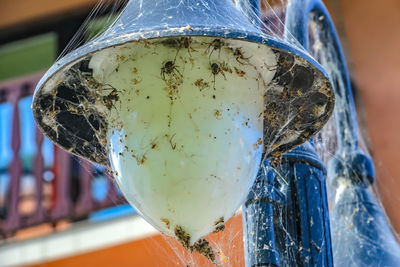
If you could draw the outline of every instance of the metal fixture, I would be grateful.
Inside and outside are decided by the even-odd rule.
[[[63,57],[52,66],[39,83],[34,94],[33,111],[38,126],[50,140],[71,153],[110,168],[127,199],[142,215],[158,229],[176,238],[188,249],[197,251],[214,260],[201,237],[211,232],[223,229],[223,224],[242,203],[254,181],[261,159],[279,156],[301,144],[318,132],[328,120],[334,105],[334,94],[326,74],[319,64],[305,52],[286,41],[263,33],[258,27],[249,22],[230,0],[205,0],[194,3],[180,0],[132,0],[111,27],[102,35]]]

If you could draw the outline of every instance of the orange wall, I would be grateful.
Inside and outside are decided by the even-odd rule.
[[[343,13],[344,26],[351,51],[355,76],[362,98],[368,132],[371,140],[372,152],[377,173],[377,184],[386,209],[391,220],[396,229],[400,233],[400,215],[399,211],[400,201],[400,93],[400,0],[387,0],[379,2],[372,0],[340,0],[340,6]]]
[[[34,21],[43,18],[56,15],[56,14],[68,12],[89,6],[93,5],[99,1],[97,0],[29,0],[0,0],[0,29],[11,27],[17,25]]]

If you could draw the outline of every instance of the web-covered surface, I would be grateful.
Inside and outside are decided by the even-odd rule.
[[[375,175],[370,165],[359,162],[358,166],[353,164],[354,160],[351,155],[350,151],[355,154],[370,155],[363,136],[358,133],[357,123],[352,123],[345,113],[350,114],[353,107],[349,105],[347,97],[342,97],[336,104],[335,115],[320,134],[319,153],[329,167],[327,180],[328,195],[332,206],[330,215],[332,239],[332,246],[334,262],[337,266],[397,266],[400,262],[400,251],[398,243],[398,235],[391,228],[390,221],[386,216],[374,181]],[[332,37],[324,34],[318,22],[324,19],[316,14],[310,14],[310,29],[313,44],[311,50],[329,73],[330,77],[335,77],[336,88],[345,88],[345,80],[340,78],[339,69],[334,66],[338,56],[335,52],[321,53],[321,47],[326,51],[333,51],[332,47],[334,43]],[[343,90],[338,90],[337,94],[344,94]],[[340,170],[334,170],[338,165],[342,166]],[[323,142],[324,136],[329,137]]]
[[[221,125],[221,121],[238,121],[226,126],[222,135],[197,127],[197,131],[206,133],[203,145],[221,138],[233,129],[258,131],[257,119],[244,116],[235,117],[235,112],[244,112],[231,98],[229,102],[217,102],[226,89],[247,80],[257,80],[255,87],[260,88],[264,106],[258,112],[262,118],[261,142],[258,138],[248,142],[250,151],[262,152],[262,156],[253,156],[252,161],[259,161],[260,157],[277,157],[311,137],[326,123],[333,106],[333,97],[331,89],[322,73],[300,57],[272,47],[272,60],[256,61],[262,58],[261,54],[251,55],[250,50],[247,43],[239,45],[218,37],[198,37],[197,27],[187,24],[175,27],[184,16],[176,17],[174,11],[184,5],[196,15],[199,11],[208,14],[205,18],[227,26],[227,38],[231,33],[230,28],[241,25],[236,14],[223,13],[222,3],[209,1],[156,1],[144,1],[132,1],[137,7],[128,20],[138,24],[148,15],[154,17],[157,12],[161,31],[151,34],[151,38],[165,33],[170,24],[176,36],[181,31],[193,37],[175,37],[133,42],[134,49],[127,44],[102,58],[98,64],[93,60],[93,53],[83,57],[78,56],[71,62],[63,66],[63,70],[51,77],[35,100],[36,118],[40,126],[51,139],[70,152],[107,166],[112,166],[115,177],[121,180],[122,170],[110,155],[123,158],[127,155],[133,159],[125,164],[136,164],[139,169],[146,165],[153,151],[165,149],[164,153],[174,153],[178,150],[188,158],[189,152],[177,146],[183,143],[182,138],[173,128],[175,124],[196,129],[199,119],[195,109],[206,109],[205,115]],[[264,243],[262,249],[273,247],[280,252],[280,266],[291,266],[298,264],[317,266],[324,262],[321,252],[326,248],[325,239],[309,240],[310,247],[304,247],[299,229],[294,229],[292,220],[302,217],[294,213],[301,204],[294,193],[296,181],[302,179],[310,183],[315,180],[316,189],[325,191],[323,168],[314,168],[308,176],[301,176],[299,170],[308,167],[278,160],[265,169],[277,173],[271,187],[264,188],[274,192],[269,201],[273,203],[271,218],[259,211],[267,222],[273,221],[275,243]],[[229,246],[229,242],[241,242],[239,229],[224,229],[220,237],[209,246],[207,241],[194,242],[188,232],[192,233],[171,217],[159,216],[156,223],[143,206],[149,202],[138,198],[133,189],[126,189],[125,193],[132,204],[159,229],[177,238],[184,247],[191,251],[198,251],[215,263],[226,266],[237,265],[234,254],[243,253],[235,246]],[[140,87],[149,79],[139,73],[146,64],[129,51],[140,47],[154,54],[162,54],[163,49],[167,52],[157,60],[150,60],[154,71],[152,78],[156,80],[168,107],[158,125],[164,125],[166,130],[162,130],[160,134],[147,140],[148,133],[144,133],[137,145],[134,141],[126,142],[135,132],[127,134],[128,128],[121,119],[123,113],[145,112],[136,105],[127,102],[147,101],[151,110],[164,109],[155,96]],[[256,15],[250,18],[274,39],[283,38],[286,1],[262,1],[262,15],[260,20]],[[195,112],[189,112],[187,105],[182,112],[191,125],[185,126],[174,108],[182,102],[183,91],[190,87],[206,102],[190,108]],[[325,162],[335,153],[334,124],[328,124],[327,129],[316,143]],[[205,266],[204,262],[177,249],[178,265]],[[225,228],[223,223],[230,217],[217,214],[210,219],[215,230],[219,231]],[[212,183],[227,181],[238,173],[226,171],[224,175],[216,175],[211,171]],[[201,62],[196,80],[186,81],[197,62]],[[134,127],[144,129],[154,122],[154,115]],[[119,149],[115,149],[116,145],[111,145],[109,140],[116,133],[116,141],[125,144]],[[119,30],[126,28],[124,17],[113,24]],[[293,173],[281,173],[280,169],[292,164]],[[202,210],[197,209],[194,213],[183,212],[183,217],[194,216]],[[124,72],[130,72],[130,80],[122,82]],[[260,238],[257,224],[253,235],[255,240]],[[305,205],[319,209],[322,202]],[[116,36],[127,42],[132,35]],[[316,221],[311,220],[305,224],[316,225],[324,220]],[[270,73],[271,77],[257,76],[261,72]],[[105,35],[118,35],[112,28]],[[99,36],[93,43],[104,41],[104,36]],[[231,137],[241,144],[243,137]],[[227,204],[235,210],[239,204]],[[96,75],[104,65],[102,76]],[[240,1],[246,7],[247,1]],[[222,158],[215,153],[214,158]],[[349,225],[339,225],[344,229]],[[216,190],[217,195],[224,191]],[[219,204],[220,198],[213,201]]]
[[[65,149],[99,163],[107,165],[107,154],[104,147],[103,129],[107,128],[104,121],[104,107],[110,110],[111,102],[115,102],[122,96],[120,88],[116,91],[103,81],[99,81],[99,77],[94,78],[90,67],[91,53],[108,47],[118,42],[137,41],[145,37],[152,38],[161,34],[174,36],[182,34],[195,36],[200,34],[219,35],[224,38],[238,34],[240,39],[248,39],[252,42],[256,37],[251,31],[256,28],[250,28],[245,31],[248,25],[237,22],[238,18],[232,17],[233,22],[220,29],[220,19],[208,14],[204,17],[215,20],[209,23],[194,22],[193,26],[177,27],[176,22],[170,26],[165,23],[160,25],[167,30],[152,29],[152,20],[149,26],[139,19],[144,15],[138,15],[138,26],[131,14],[122,15],[115,25],[116,34],[112,28],[93,42],[87,44],[81,49],[73,52],[61,59],[46,75],[39,85],[41,96],[35,98],[39,125],[48,135]],[[327,120],[333,108],[333,95],[329,84],[322,73],[312,66],[305,60],[281,49],[274,47],[275,60],[264,60],[263,65],[265,71],[276,72],[272,82],[262,79],[266,94],[265,99],[265,117],[264,152],[269,156],[278,155],[300,144],[317,132]],[[243,54],[243,47],[237,46],[233,47],[219,38],[212,38],[208,42],[203,42],[203,56],[209,55],[208,71],[210,76],[220,79],[225,79],[225,72],[234,71],[243,78],[247,79],[244,71],[239,68],[230,66],[224,67],[228,63],[222,60],[217,63],[212,61],[216,54],[220,55],[221,50],[229,50],[232,58],[242,66],[252,66],[256,64],[245,62],[257,59],[251,55],[247,58]],[[165,80],[165,71],[172,72],[182,72],[175,65],[175,58],[171,55],[170,60],[156,64],[155,68],[160,69],[160,78]],[[161,43],[157,44],[161,47],[174,45],[177,52],[186,47],[190,53],[190,45],[192,41],[189,37],[184,44],[180,40],[172,41],[176,44]],[[67,129],[75,119],[81,121],[80,124],[85,125],[88,132],[81,133],[75,129]],[[153,18],[159,16],[153,14],[148,2],[144,1],[143,12],[149,13]],[[130,23],[128,33],[120,32],[126,26],[120,25],[126,21]],[[137,11],[136,2],[131,2],[129,10]],[[64,112],[73,105],[81,107],[78,113],[73,106],[71,112]],[[93,112],[93,108],[98,109],[99,116],[89,118]],[[54,104],[58,101],[63,101],[63,96],[69,103],[67,107],[64,103]],[[274,35],[261,38],[267,41],[275,39]],[[189,62],[193,54],[181,55],[187,57],[184,61]],[[81,112],[89,117],[85,119],[76,116]],[[55,72],[59,67],[65,65],[62,72]],[[82,99],[90,104],[79,103]],[[197,7],[196,13],[204,10]],[[62,111],[63,115],[57,115],[58,110]],[[202,6],[207,7],[209,3],[205,2]],[[114,56],[119,57],[120,53],[116,52]],[[126,63],[122,59],[118,64]],[[93,134],[92,129],[100,133]],[[140,80],[139,73],[135,80]],[[165,6],[167,2],[159,1]],[[217,6],[215,11],[223,8]],[[75,115],[68,117],[68,113]],[[187,7],[184,11],[192,9]],[[171,63],[169,67],[164,64]],[[114,66],[117,71],[119,66]],[[82,120],[89,121],[85,124]],[[43,82],[49,82],[44,86]]]

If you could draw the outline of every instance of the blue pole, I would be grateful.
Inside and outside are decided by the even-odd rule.
[[[305,144],[284,155],[281,168],[273,171],[266,166],[269,171],[265,173],[261,170],[243,208],[244,234],[246,266],[333,266],[329,226],[329,220],[325,181],[326,172],[311,143],[307,141]],[[253,7],[258,7],[254,1],[243,5],[243,1],[238,1],[239,5],[251,21],[253,14],[259,14]],[[289,181],[283,193],[273,187],[280,187],[279,183],[284,186],[282,181]],[[282,218],[277,224],[273,224],[273,216]],[[245,8],[250,6],[254,9]]]
[[[261,168],[258,174],[251,191],[249,194],[245,203],[242,207],[244,240],[245,246],[245,258],[246,266],[280,266],[279,261],[279,255],[275,248],[275,240],[273,219],[274,217],[273,208],[273,204],[276,200],[276,195],[274,187],[274,175],[265,168]]]
[[[283,180],[288,182],[287,188],[280,191],[283,193],[284,201],[278,202],[274,215],[280,218],[274,226],[276,243],[276,249],[279,253],[281,266],[333,266],[328,205],[325,182],[326,171],[311,142],[308,141],[301,146],[283,155],[281,167],[270,171],[274,176],[276,181]]]

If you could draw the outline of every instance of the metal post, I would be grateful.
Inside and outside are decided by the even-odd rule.
[[[255,196],[258,201],[252,201],[257,207],[247,205],[243,207],[246,260],[247,266],[333,266],[329,225],[329,220],[325,181],[325,168],[316,153],[311,142],[307,142],[283,156],[282,166],[273,169],[269,168],[269,172],[264,178],[264,183],[269,184],[263,191],[259,189],[263,177],[259,176],[246,204]],[[307,34],[307,20],[298,30],[299,35],[292,36],[307,46],[306,39],[301,34]],[[278,187],[286,182],[288,183],[280,192],[278,188],[275,193],[281,192],[279,201],[275,196],[272,184]],[[278,217],[282,220],[276,220],[274,225],[267,224],[273,219],[260,216],[259,213]],[[280,262],[276,261],[276,250],[279,254]],[[276,238],[276,245],[273,238],[267,239],[272,235]],[[269,208],[274,200],[274,209]],[[259,238],[254,238],[255,232]],[[263,202],[270,201],[269,205]],[[263,194],[256,196],[261,192]]]
[[[271,171],[277,180],[281,177],[288,182],[287,188],[283,193],[286,200],[276,207],[275,214],[282,219],[277,220],[275,225],[277,249],[281,259],[281,266],[333,266],[331,243],[329,220],[329,213],[325,182],[326,171],[311,142],[306,142],[305,144],[283,155],[282,163],[281,167]]]
[[[267,171],[267,168],[261,168],[258,174],[255,182],[245,204],[242,206],[243,212],[243,222],[245,250],[245,258],[246,266],[280,266],[279,261],[279,255],[275,248],[275,240],[273,218],[274,218],[273,209],[273,204],[276,200],[276,196],[274,186],[274,177],[272,173]]]

